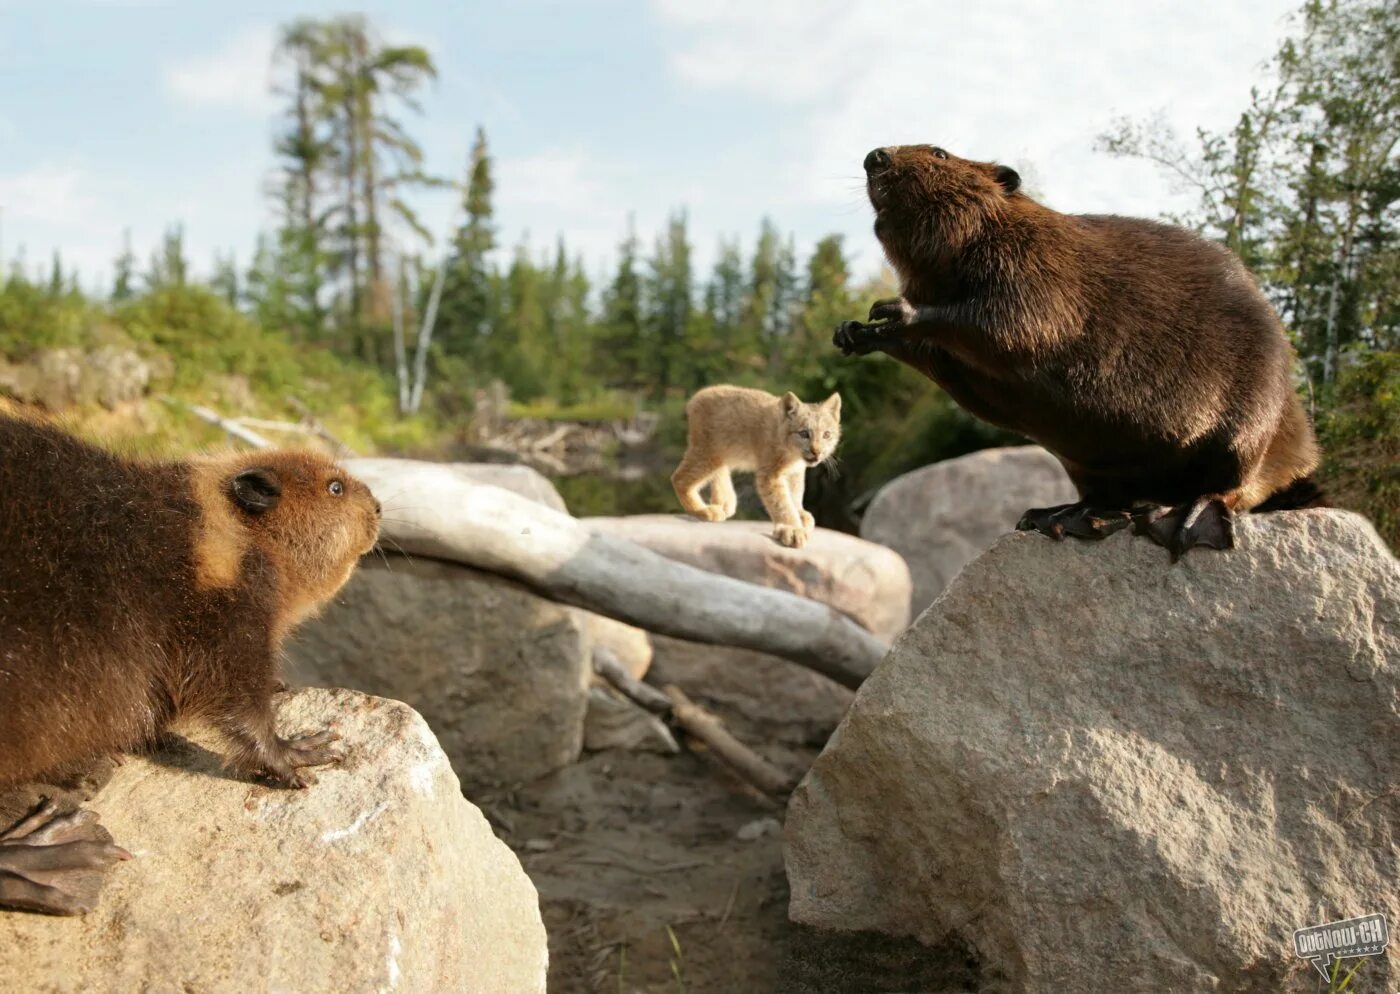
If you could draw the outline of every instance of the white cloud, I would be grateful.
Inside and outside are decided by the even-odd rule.
[[[26,170],[8,175],[0,174],[0,205],[7,221],[32,222],[55,225],[79,224],[89,217],[99,199],[90,187],[90,179],[80,166],[43,164]]]
[[[198,107],[218,107],[235,109],[252,115],[266,116],[275,109],[275,101],[271,89],[271,62],[276,40],[275,30],[270,26],[258,25],[245,28],[230,36],[221,47],[211,53],[167,66],[164,73],[166,91],[183,103]]]
[[[886,143],[935,142],[966,156],[1032,165],[1047,201],[1064,210],[1158,214],[1175,203],[1165,181],[1143,164],[1110,159],[1093,151],[1093,139],[1119,114],[1140,117],[1160,110],[1187,136],[1198,125],[1226,127],[1244,106],[1261,65],[1276,49],[1292,0],[1223,4],[1210,0],[1153,1],[1128,4],[1002,0],[817,3],[788,0],[759,4],[731,0],[699,6],[682,0],[652,0],[659,15],[673,30],[669,66],[675,76],[698,89],[741,93],[777,106],[793,124],[780,157],[763,166],[773,197],[847,206],[861,183],[860,160],[869,148]]]

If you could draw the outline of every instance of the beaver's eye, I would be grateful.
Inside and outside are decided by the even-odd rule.
[[[943,159],[947,159],[948,155],[946,151],[938,147],[933,147],[931,151],[936,158]]]
[[[333,496],[342,496],[344,491],[343,483],[339,480],[332,480],[328,485],[328,492]]]

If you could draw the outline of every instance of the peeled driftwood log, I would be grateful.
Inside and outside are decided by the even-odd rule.
[[[857,687],[885,654],[886,645],[850,619],[826,605],[785,592],[714,574],[665,558],[632,542],[595,534],[576,519],[499,488],[467,482],[445,465],[394,459],[355,459],[346,461],[347,469],[369,485],[384,506],[383,535],[405,552],[451,560],[516,579],[549,597],[658,633],[697,642],[746,648],[790,659],[851,688]]]

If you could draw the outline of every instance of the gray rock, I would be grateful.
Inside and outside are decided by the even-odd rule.
[[[339,690],[315,690],[280,697],[279,725],[286,733],[334,726],[342,737],[344,764],[313,770],[316,782],[304,791],[277,790],[229,777],[221,769],[222,742],[204,736],[148,757],[131,756],[91,804],[134,859],[115,865],[96,912],[71,920],[0,911],[0,972],[5,990],[59,994],[124,994],[131,991],[403,991],[514,994],[545,991],[547,948],[536,892],[514,854],[494,836],[482,813],[464,799],[446,758],[422,718],[400,703]]]
[[[539,597],[516,583],[460,565],[422,558],[367,557],[326,612],[297,631],[288,649],[290,681],[321,686],[344,686],[403,700],[420,711],[434,730],[460,778],[470,787],[530,781],[575,760],[580,753],[592,655],[583,613]]]
[[[1175,566],[1149,541],[1122,532],[1100,543],[1051,541],[1037,534],[1008,534],[969,566],[902,638],[860,691],[845,720],[790,802],[786,833],[792,918],[838,930],[871,930],[933,943],[951,934],[970,942],[997,989],[1025,992],[1080,990],[1273,992],[1316,985],[1289,945],[1293,929],[1376,911],[1400,922],[1400,569],[1367,522],[1350,513],[1320,510],[1244,517],[1233,552],[1193,551]],[[1364,966],[1366,990],[1393,991],[1399,977],[1393,956]]]
[[[927,466],[898,477],[882,487],[868,506],[861,523],[861,537],[898,551],[908,564],[914,581],[910,617],[917,617],[946,587],[958,572],[1002,535],[1012,530],[1026,509],[1073,502],[1078,496],[1057,459],[1037,445],[984,450]]]

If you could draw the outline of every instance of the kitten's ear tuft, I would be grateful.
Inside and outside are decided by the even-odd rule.
[[[785,414],[793,414],[800,408],[801,402],[795,393],[788,391],[782,398],[782,408]]]
[[[839,416],[841,408],[841,397],[839,392],[835,392],[822,404],[832,415]]]
[[[234,502],[245,511],[251,514],[258,515],[274,509],[280,501],[282,490],[277,474],[269,468],[252,468],[239,473],[230,483],[230,494]]]

